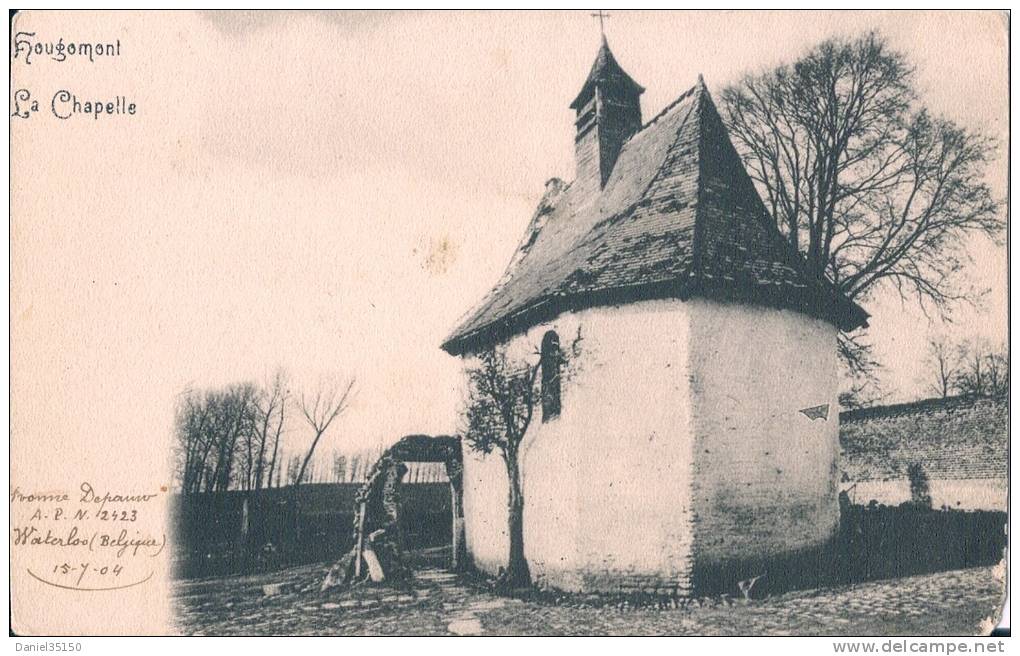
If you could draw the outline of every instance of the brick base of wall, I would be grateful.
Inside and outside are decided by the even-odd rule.
[[[605,572],[606,573],[588,574],[583,576],[583,592],[607,594],[636,595],[645,595],[663,597],[684,597],[691,596],[692,592],[690,582],[688,577],[667,576],[640,574]]]
[[[796,589],[816,588],[831,583],[837,565],[839,538],[835,536],[828,541],[817,546],[767,557],[721,560],[697,565],[692,573],[693,590],[699,596],[726,594],[736,597],[743,597],[739,582],[759,577],[750,589],[751,598],[756,598]]]
[[[750,597],[757,598],[798,589],[809,589],[994,564],[1000,560],[1006,547],[1006,512],[934,510],[907,505],[895,507],[844,507],[838,532],[829,540],[817,546],[767,557],[707,561],[697,560],[692,572],[653,574],[618,571],[568,571],[533,573],[538,588],[578,594],[647,597],[692,597],[725,594],[735,598],[743,597],[740,582],[759,577],[750,589]],[[476,563],[476,569],[494,576],[499,567]]]

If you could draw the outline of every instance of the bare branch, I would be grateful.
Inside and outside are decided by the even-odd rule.
[[[808,270],[828,276],[851,300],[863,301],[884,286],[927,311],[934,310],[945,318],[957,302],[976,297],[960,274],[968,258],[963,247],[970,235],[982,234],[998,241],[1003,230],[1003,203],[993,198],[985,179],[987,165],[996,145],[991,139],[929,114],[920,104],[914,89],[914,71],[901,53],[891,51],[879,35],[868,34],[854,40],[834,39],[821,43],[795,62],[758,75],[749,76],[722,92],[722,108],[731,136],[749,171],[789,241],[803,253]],[[861,364],[846,359],[851,352],[843,348],[844,362],[850,369]]]
[[[346,384],[338,385],[330,384],[322,381],[317,385],[313,398],[302,393],[298,403],[299,409],[308,424],[314,432],[314,438],[302,462],[292,485],[299,485],[303,479],[317,447],[322,437],[336,418],[348,409],[356,379],[352,378]]]

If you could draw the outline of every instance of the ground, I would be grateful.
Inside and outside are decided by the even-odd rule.
[[[793,592],[748,602],[722,597],[702,599],[680,609],[593,607],[574,601],[565,604],[504,598],[491,593],[478,584],[433,566],[418,570],[412,583],[404,589],[366,585],[350,591],[321,594],[314,589],[327,567],[321,563],[264,574],[177,582],[173,590],[180,633],[205,635],[707,635],[975,635],[985,618],[998,614],[1003,585],[995,568],[974,568],[818,590]],[[281,592],[266,597],[265,585],[278,586]]]

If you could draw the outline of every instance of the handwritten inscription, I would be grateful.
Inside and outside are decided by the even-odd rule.
[[[81,591],[113,590],[142,584],[150,579],[154,571],[153,560],[164,552],[167,539],[165,533],[153,533],[145,526],[160,525],[153,503],[166,491],[134,493],[102,490],[84,481],[74,493],[62,491],[26,491],[17,486],[10,492],[12,547],[47,553],[43,559],[32,557],[32,562],[45,564],[28,568],[29,575],[43,583],[58,588]]]

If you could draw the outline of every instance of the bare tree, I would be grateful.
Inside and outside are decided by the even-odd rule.
[[[217,390],[196,391],[188,389],[178,397],[176,424],[176,452],[179,486],[183,494],[226,490],[235,487],[247,488],[247,473],[250,461],[246,456],[251,437],[251,406],[258,388],[248,383],[241,383]]]
[[[927,363],[931,371],[932,382],[930,382],[927,388],[930,392],[942,398],[946,398],[955,392],[959,370],[959,355],[958,351],[941,339],[929,341]]]
[[[961,345],[959,351],[959,370],[955,382],[955,387],[959,394],[981,396],[994,396],[1006,394],[1009,388],[1008,356],[1005,347],[996,348],[981,340],[971,340]]]
[[[810,271],[826,275],[853,301],[864,302],[881,286],[896,291],[904,301],[917,302],[926,315],[931,307],[945,317],[956,302],[980,297],[966,288],[959,274],[970,259],[964,245],[969,234],[983,234],[997,240],[1002,230],[1001,203],[994,199],[985,181],[986,167],[996,147],[991,139],[933,115],[920,104],[914,89],[914,70],[902,54],[891,50],[880,36],[873,33],[853,40],[833,39],[821,43],[792,64],[745,78],[722,93],[722,106],[728,128],[750,174],[792,247],[801,253]],[[842,335],[841,355],[853,374],[867,371],[875,365],[861,334]]]
[[[246,414],[238,438],[237,457],[239,463],[236,486],[240,489],[246,491],[254,491],[254,476],[258,466],[257,462],[259,435],[257,428],[258,419],[257,414],[257,408],[258,400],[261,390],[256,390],[251,401],[246,408]]]
[[[282,369],[274,374],[267,388],[260,390],[253,403],[254,445],[254,465],[251,469],[251,478],[248,488],[256,490],[271,486],[273,471],[275,466],[285,419],[286,407],[289,394],[286,382],[286,376]]]
[[[273,436],[273,446],[269,464],[266,487],[271,487],[273,480],[274,470],[279,470],[278,457],[285,419],[286,411],[286,405],[289,398],[289,393],[283,392],[280,397],[276,427]],[[279,474],[277,474],[276,486],[279,487]]]
[[[209,433],[207,429],[210,418],[210,410],[202,393],[189,389],[179,394],[175,416],[175,425],[176,439],[175,450],[177,483],[182,494],[192,494],[200,489],[205,466],[204,461],[211,447],[208,439]]]
[[[497,451],[505,464],[508,480],[508,519],[509,545],[508,564],[502,584],[508,588],[524,587],[530,584],[530,573],[524,553],[523,522],[524,499],[521,483],[520,446],[534,415],[536,397],[535,384],[540,365],[511,362],[502,347],[485,350],[478,357],[478,364],[468,370],[469,397],[466,409],[466,432],[464,441],[472,449],[485,455]]]
[[[953,345],[942,339],[932,340],[929,344],[928,356],[926,362],[930,381],[927,390],[943,398],[953,395],[992,396],[1007,394],[1009,387],[1008,352],[1006,345],[994,345],[987,340],[975,338]]]
[[[223,391],[212,395],[216,425],[217,445],[215,449],[215,458],[208,484],[207,491],[224,491],[230,489],[235,480],[236,474],[235,469],[238,445],[243,443],[242,438],[250,428],[251,410],[250,404],[254,399],[258,389],[252,383],[242,383],[228,387]]]
[[[1008,394],[1009,390],[1009,359],[1007,351],[1004,348],[996,352],[989,353],[986,358],[986,379],[985,394],[989,396],[996,396]]]
[[[320,381],[313,396],[300,395],[299,408],[306,421],[314,433],[314,438],[307,452],[293,484],[298,486],[303,479],[309,464],[322,437],[334,421],[338,417],[348,408],[355,382],[353,378],[344,385],[336,385]]]

